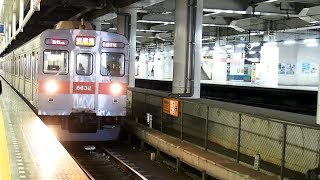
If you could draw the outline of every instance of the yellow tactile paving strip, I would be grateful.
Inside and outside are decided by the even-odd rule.
[[[6,134],[3,117],[2,114],[2,110],[0,106],[0,179],[3,180],[11,180],[10,164],[9,159],[9,154],[7,144]]]

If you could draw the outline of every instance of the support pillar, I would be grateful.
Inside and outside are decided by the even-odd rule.
[[[128,86],[131,87],[135,87],[135,65],[136,45],[136,39],[137,17],[137,13],[136,9],[125,9],[120,13],[118,14],[117,19],[117,31],[118,33],[123,35],[128,39],[129,43],[129,50],[130,50],[129,54],[130,59],[129,60],[129,82]]]
[[[320,125],[320,80],[319,78],[318,88],[317,103],[317,107],[316,120],[316,124]]]
[[[6,45],[4,46],[7,46],[9,42],[10,37],[9,30],[9,19],[7,14],[5,17],[4,25],[5,29],[5,41]]]
[[[30,6],[30,10],[31,9],[34,7],[34,0],[30,0],[30,4],[29,2]]]
[[[318,88],[317,102],[317,106],[316,119],[316,124],[320,125],[320,79],[319,77]],[[319,67],[320,69],[320,64]]]
[[[16,32],[16,13],[13,13],[12,16],[12,35],[13,37]]]
[[[11,24],[8,23],[8,32],[9,34],[8,36],[9,42],[12,36],[12,28]]]
[[[200,98],[200,90],[201,68],[202,33],[203,9],[203,0],[176,0],[175,28],[174,57],[174,66],[173,79],[172,90],[173,94],[179,97],[183,97]]]
[[[19,7],[19,27],[23,28],[22,27],[23,23],[24,15],[24,0],[20,0]],[[20,30],[23,31],[22,29]]]

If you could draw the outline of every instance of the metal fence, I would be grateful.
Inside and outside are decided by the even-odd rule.
[[[286,122],[279,120],[233,111],[211,106],[205,103],[191,100],[179,99],[179,117],[177,118],[162,112],[162,96],[153,94],[148,94],[136,92],[132,92],[132,102],[131,109],[128,109],[129,115],[137,118],[139,123],[147,125],[146,117],[146,113],[152,114],[152,128],[153,128],[181,139],[192,143],[206,150],[217,152],[232,158],[239,163],[242,162],[252,165],[259,170],[264,170],[278,174],[282,177],[286,177],[292,179],[305,179],[305,174],[307,170],[319,167],[320,149],[320,128]]]

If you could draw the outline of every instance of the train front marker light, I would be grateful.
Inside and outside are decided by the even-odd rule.
[[[49,81],[47,82],[45,87],[47,92],[50,93],[55,93],[57,91],[58,87],[57,83],[53,81]]]
[[[117,83],[112,83],[110,87],[110,89],[111,93],[115,95],[119,95],[122,91],[122,87],[121,84]]]

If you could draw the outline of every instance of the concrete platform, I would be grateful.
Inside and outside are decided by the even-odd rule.
[[[124,123],[125,127],[132,133],[145,142],[157,148],[161,151],[170,155],[191,166],[201,171],[205,172],[209,175],[219,179],[264,179],[268,180],[273,179],[277,179],[277,177],[265,174],[245,166],[237,163],[227,158],[221,156],[215,153],[213,153],[203,150],[198,147],[168,135],[162,133],[158,131],[136,123],[131,120],[125,120]]]
[[[82,170],[47,127],[43,123],[7,83],[1,79],[3,87],[3,93],[0,97],[0,180],[21,179],[88,179],[87,175]]]

